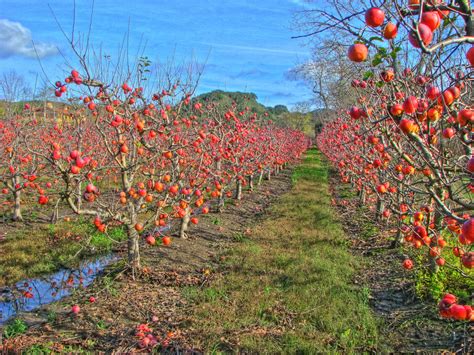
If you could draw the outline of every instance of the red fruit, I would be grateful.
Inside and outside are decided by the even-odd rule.
[[[358,43],[349,47],[348,53],[348,57],[351,61],[356,62],[360,62],[365,61],[368,55],[368,51],[367,47],[363,44]]]
[[[462,264],[467,268],[470,269],[474,267],[474,252],[468,252],[463,255],[461,259]]]
[[[70,157],[70,158],[75,160],[76,159],[82,154],[77,150],[73,150],[72,152],[71,150]]]
[[[437,11],[428,11],[424,12],[421,19],[421,23],[427,26],[433,31],[437,29],[439,27],[440,23],[440,17]]]
[[[97,188],[92,184],[88,184],[86,187],[86,192],[91,193],[96,192]]]
[[[169,187],[169,192],[172,194],[177,194],[179,189],[179,186],[175,185]]]
[[[366,11],[365,16],[365,21],[368,26],[373,27],[377,27],[382,25],[384,21],[385,17],[385,15],[384,11],[379,8],[378,8],[373,7]]]
[[[474,46],[473,46],[467,51],[466,55],[466,59],[467,58],[470,64],[470,65],[474,67]]]
[[[453,128],[449,127],[449,128],[444,129],[442,133],[443,137],[447,139],[451,139],[455,134],[455,130]]]
[[[467,167],[466,167],[469,172],[473,173],[474,171],[474,157],[471,157],[467,164]]]
[[[409,270],[413,268],[413,262],[409,259],[405,259],[402,264],[405,269]]]
[[[95,303],[96,300],[95,297],[91,296],[89,299],[90,304],[91,303]]]
[[[464,126],[470,123],[474,122],[474,110],[467,109],[463,109],[458,112],[458,114],[457,119],[461,126]]]
[[[427,237],[427,232],[425,227],[423,226],[416,226],[414,229],[415,236],[420,237],[418,238],[422,239],[426,237]]]
[[[41,205],[46,205],[48,203],[49,199],[47,196],[41,195],[38,199],[38,203]]]
[[[74,314],[78,314],[80,311],[80,307],[77,305],[73,305],[71,308],[72,313]]]
[[[437,87],[433,85],[429,85],[427,88],[426,93],[426,97],[432,100],[433,100],[439,97],[440,93],[440,91]]]
[[[361,111],[358,107],[354,106],[350,109],[349,113],[351,117],[351,118],[355,119],[359,119],[361,116]]]
[[[129,151],[128,147],[124,144],[122,144],[120,148],[120,152],[124,154],[127,154]]]
[[[194,217],[190,219],[190,222],[194,224],[198,224],[198,218]]]
[[[71,165],[71,173],[74,174],[78,174],[80,173],[80,169],[77,165],[73,165],[72,167]]]
[[[390,113],[394,116],[399,116],[403,114],[404,110],[403,111],[403,106],[400,104],[394,104],[390,109]]]
[[[382,194],[386,193],[387,189],[386,189],[385,185],[381,185],[377,186],[377,191]]]
[[[450,305],[454,304],[457,300],[456,296],[453,295],[448,293],[443,296],[443,302],[444,302]]]
[[[400,122],[399,126],[403,133],[404,132],[406,134],[413,133],[416,129],[416,127],[415,123],[411,120],[407,119],[402,119]]]
[[[96,216],[98,217],[95,217],[94,221],[94,225],[97,227],[99,227],[102,223],[101,219],[99,218],[101,217]]]
[[[75,79],[79,78],[79,74],[78,71],[74,70],[71,71],[71,76]]]
[[[202,213],[205,214],[209,213],[209,208],[207,207],[203,207],[202,209]]]
[[[471,217],[470,219],[463,223],[462,228],[462,233],[467,240],[471,242],[474,242],[474,217]]]
[[[152,236],[147,236],[146,239],[146,243],[150,245],[155,245],[156,241],[154,237]]]
[[[425,46],[428,46],[431,42],[433,38],[433,33],[431,29],[426,25],[422,23],[421,22],[418,26],[418,32],[422,42]],[[409,37],[409,41],[415,48],[419,48],[422,46],[421,45],[415,33],[416,32],[410,32]]]
[[[162,238],[162,241],[163,245],[168,246],[171,244],[171,238],[168,236],[166,236]]]
[[[404,101],[403,106],[403,108],[406,114],[411,114],[415,113],[418,107],[418,101],[416,97],[414,96],[410,96]]]
[[[463,305],[453,304],[450,308],[450,313],[453,318],[457,320],[466,320],[467,318],[467,311],[465,307]]]
[[[397,36],[398,32],[398,28],[395,23],[389,22],[385,27],[383,31],[383,37],[386,39],[393,39]]]
[[[436,259],[436,264],[439,266],[444,266],[445,264],[445,259],[443,258],[440,258]]]

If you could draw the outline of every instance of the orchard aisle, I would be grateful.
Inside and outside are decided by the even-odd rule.
[[[378,323],[369,306],[369,290],[353,283],[355,276],[361,269],[361,259],[352,255],[348,249],[348,242],[331,206],[331,198],[328,191],[328,168],[321,160],[321,154],[314,150],[309,150],[303,163],[292,172],[293,188],[276,201],[261,221],[253,227],[249,234],[226,257],[223,276],[204,289],[196,288],[189,292],[190,301],[194,304],[192,320],[187,332],[197,348],[211,350],[242,350],[251,352],[286,353],[302,352],[311,353],[324,351],[353,352],[387,350],[380,343],[378,333]]]

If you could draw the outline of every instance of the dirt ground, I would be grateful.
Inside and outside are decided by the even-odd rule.
[[[78,349],[100,351],[130,352],[139,350],[135,327],[146,322],[152,329],[157,338],[162,340],[162,351],[177,352],[175,351],[200,352],[202,349],[194,349],[192,339],[187,337],[187,332],[192,332],[192,320],[188,317],[190,305],[183,296],[183,288],[190,286],[198,286],[203,287],[215,277],[219,277],[219,263],[225,256],[225,252],[263,216],[267,207],[279,196],[291,188],[291,175],[289,171],[285,171],[269,181],[265,181],[252,192],[246,191],[242,201],[230,201],[222,213],[211,213],[206,216],[200,216],[200,223],[190,229],[189,239],[172,238],[172,243],[170,247],[142,245],[142,272],[134,281],[129,274],[117,271],[119,265],[109,268],[100,279],[87,289],[81,290],[64,300],[22,317],[30,327],[26,334],[11,339],[4,343],[4,350],[18,352],[27,349],[42,349],[41,346],[58,351],[74,351]],[[81,312],[75,316],[70,313],[72,304],[80,304]],[[97,299],[93,304],[89,302],[90,295]]]

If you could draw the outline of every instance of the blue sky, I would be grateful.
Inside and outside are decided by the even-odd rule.
[[[255,92],[262,103],[267,105],[284,104],[291,106],[298,102],[310,99],[311,94],[305,85],[285,80],[285,73],[294,66],[307,60],[310,56],[310,49],[290,37],[295,34],[291,28],[292,14],[303,8],[305,0],[138,0],[131,1],[115,0],[95,0],[92,37],[95,48],[100,45],[113,56],[127,31],[129,20],[131,25],[130,46],[131,53],[142,39],[147,43],[145,53],[152,61],[164,61],[174,53],[178,60],[189,60],[193,58],[199,62],[208,61],[197,92],[205,92],[216,89],[248,91]],[[0,73],[13,69],[24,76],[35,77],[41,70],[31,43],[33,39],[46,73],[52,80],[61,79],[64,60],[59,53],[69,54],[67,45],[47,5],[48,2],[67,32],[71,29],[73,0],[28,1],[16,0],[0,0]],[[76,29],[86,33],[92,0],[76,0]]]

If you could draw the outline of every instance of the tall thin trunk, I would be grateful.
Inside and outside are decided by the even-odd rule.
[[[139,235],[137,231],[135,229],[134,225],[127,225],[128,245],[128,261],[133,270],[137,270],[140,266],[139,240]]]
[[[253,191],[254,187],[253,180],[253,175],[249,175],[248,178],[249,190],[252,191]]]
[[[15,189],[14,194],[14,205],[13,218],[12,216],[13,221],[23,221],[23,219],[21,211],[21,190]]]
[[[223,211],[225,204],[225,196],[223,191],[220,191],[220,193],[218,201],[217,212],[220,213]]]
[[[365,205],[366,201],[366,193],[365,188],[362,188],[359,193],[359,206],[361,207]]]
[[[81,210],[82,206],[82,184],[80,181],[77,185],[76,190],[76,204],[78,209]]]
[[[12,216],[13,221],[23,221],[23,219],[21,211],[21,190],[16,188],[19,183],[19,177],[15,175],[12,179],[13,186],[14,192],[13,191],[14,199],[14,203],[13,218]]]
[[[384,203],[383,199],[379,198],[377,199],[376,212],[376,220],[379,221],[381,220],[384,208]]]
[[[240,200],[242,199],[242,183],[240,179],[239,178],[236,182],[236,188],[235,195],[235,199]]]
[[[185,239],[187,238],[187,234],[186,233],[188,229],[190,220],[190,208],[188,205],[185,210],[186,214],[185,215],[182,219],[180,228],[179,237]]]
[[[260,186],[262,182],[264,172],[263,168],[260,172],[258,180],[258,186]]]

